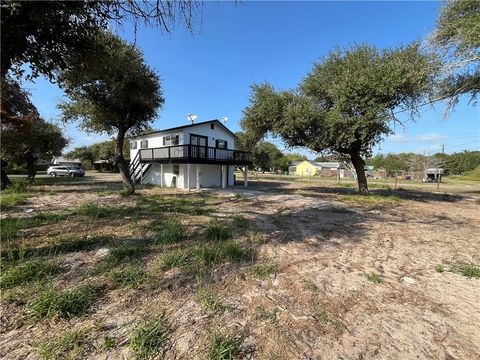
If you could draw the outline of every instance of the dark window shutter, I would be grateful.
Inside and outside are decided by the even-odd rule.
[[[179,135],[176,135],[175,138],[175,145],[178,145],[179,143]]]
[[[227,149],[228,148],[227,143],[227,141],[224,141],[224,149]]]
[[[216,140],[215,143],[216,144],[215,147],[218,148],[218,142],[220,141]]]
[[[211,125],[211,130],[214,130],[214,124],[213,123],[209,124]]]
[[[164,135],[163,140],[163,146],[165,146],[166,142],[166,138]]]

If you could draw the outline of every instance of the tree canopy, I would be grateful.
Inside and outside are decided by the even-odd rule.
[[[116,136],[116,162],[119,168],[124,184],[128,191],[134,191],[134,187],[129,175],[123,152],[125,136],[128,132],[138,132],[147,128],[157,115],[157,111],[163,106],[164,100],[158,75],[144,62],[141,52],[134,46],[109,33],[105,32],[98,36],[98,46],[95,55],[82,60],[60,75],[60,81],[70,101],[58,105],[62,111],[62,116],[65,121],[78,121],[80,128],[90,132],[104,133]]]
[[[193,1],[170,1],[166,0],[146,1],[128,1],[120,0],[98,1],[17,1],[1,0],[1,72],[2,78],[11,69],[17,74],[23,74],[22,64],[29,64],[31,71],[30,77],[35,77],[43,73],[53,81],[60,70],[65,70],[72,60],[89,53],[100,29],[107,29],[110,23],[122,24],[128,21],[133,21],[136,27],[138,22],[159,28],[164,31],[169,32],[177,22],[182,22],[189,30],[193,31],[195,18],[201,13],[201,2]]]
[[[423,52],[417,42],[407,46],[379,51],[370,45],[358,45],[347,51],[333,51],[315,65],[297,89],[282,91],[277,90],[267,83],[252,86],[249,106],[245,110],[241,123],[244,130],[260,139],[268,133],[281,137],[289,147],[305,147],[319,153],[327,152],[349,156],[356,170],[359,190],[363,194],[368,194],[368,188],[364,170],[365,163],[362,157],[370,155],[372,147],[391,131],[392,123],[399,122],[393,111],[406,111],[413,117],[417,105],[421,103],[432,88],[437,65],[433,58]]]
[[[51,160],[53,156],[58,156],[68,143],[68,139],[63,135],[61,129],[56,125],[45,121],[39,114],[35,106],[31,103],[28,92],[22,89],[17,81],[8,78],[4,78],[1,84],[1,120],[0,124],[1,136],[1,159],[18,166],[26,165],[28,170],[29,179],[33,180],[35,176],[35,160]]]
[[[439,97],[447,98],[450,106],[455,105],[458,101],[459,96],[466,94],[470,94],[470,100],[476,103],[480,90],[480,1],[455,0],[453,1],[447,1],[441,10],[440,16],[437,21],[437,27],[430,39],[433,45],[442,52],[445,63],[442,73],[445,74],[439,86]]]

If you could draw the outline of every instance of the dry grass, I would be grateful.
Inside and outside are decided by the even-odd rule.
[[[442,358],[446,353],[459,358],[477,358],[480,354],[480,339],[475,326],[480,320],[474,310],[478,303],[479,224],[480,210],[471,187],[465,196],[415,192],[408,189],[395,193],[389,190],[368,198],[354,195],[351,188],[286,182],[253,182],[248,195],[223,192],[186,192],[155,187],[140,188],[134,196],[120,196],[118,183],[107,184],[100,175],[92,181],[42,180],[43,184],[18,191],[29,194],[21,200],[4,206],[2,216],[1,303],[2,307],[0,355],[4,359],[31,358],[154,358],[225,359],[246,357],[283,359],[302,358]],[[436,329],[450,329],[440,348]]]

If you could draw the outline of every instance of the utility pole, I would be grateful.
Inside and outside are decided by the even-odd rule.
[[[445,145],[443,143],[442,145],[442,154],[444,154],[444,149]]]

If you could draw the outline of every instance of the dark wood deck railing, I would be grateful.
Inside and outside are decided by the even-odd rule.
[[[170,146],[158,148],[140,149],[139,153],[140,157],[140,162],[147,163],[196,163],[217,164],[240,165],[248,165],[252,163],[252,158],[251,153],[242,151],[194,145],[188,144],[182,145]]]

